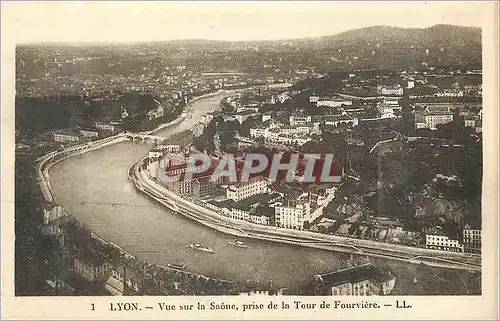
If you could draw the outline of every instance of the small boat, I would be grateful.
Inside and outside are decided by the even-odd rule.
[[[181,270],[185,270],[186,268],[186,264],[169,263],[168,264],[167,266],[174,269]]]
[[[228,240],[227,243],[234,246],[247,249],[249,247],[242,242],[243,241],[235,240]]]
[[[214,253],[215,251],[211,248],[204,245],[200,243],[194,243],[187,246],[190,248],[196,250],[210,253]]]

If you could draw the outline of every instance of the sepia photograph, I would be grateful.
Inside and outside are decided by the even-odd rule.
[[[261,310],[306,310],[311,320],[316,309],[411,309],[411,297],[483,298],[490,306],[496,303],[492,286],[496,287],[498,250],[497,156],[486,157],[486,148],[496,155],[498,146],[498,65],[485,67],[487,49],[498,49],[494,2],[263,2],[2,2],[2,8],[16,14],[2,16],[2,77],[2,282],[9,268],[3,252],[10,249],[12,300],[49,297],[110,298],[101,310],[120,312],[117,318],[147,318],[148,309],[164,313],[173,310],[203,310],[244,313]],[[177,297],[189,299],[190,307],[145,297]],[[100,301],[85,301],[85,312],[95,311]],[[220,298],[195,302],[192,297]],[[384,305],[367,297],[384,297]],[[9,56],[12,69],[3,68]],[[130,297],[143,297],[144,304]]]

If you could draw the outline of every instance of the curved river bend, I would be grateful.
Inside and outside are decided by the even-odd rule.
[[[332,252],[254,240],[247,240],[248,249],[242,249],[226,244],[231,237],[202,226],[197,223],[172,212],[137,192],[127,177],[129,167],[148,152],[152,145],[140,143],[124,142],[68,159],[55,165],[51,171],[51,186],[58,203],[64,206],[65,210],[101,237],[118,245],[139,258],[151,263],[166,265],[170,262],[181,262],[187,264],[189,270],[230,280],[244,281],[251,280],[267,284],[271,279],[274,285],[281,287],[297,287],[310,283],[314,274],[331,271],[344,266],[349,256]],[[479,292],[480,282],[478,276],[462,271],[455,271],[423,267],[379,259],[371,259],[378,266],[390,268],[397,277],[393,294],[424,294],[431,290],[436,294],[446,293],[465,294],[469,291]],[[201,99],[192,104],[193,115],[179,124],[159,131],[157,135],[168,136],[178,131],[191,128],[203,114],[215,110],[223,96],[223,94]],[[215,254],[193,251],[187,248],[187,244],[200,242],[215,249]]]

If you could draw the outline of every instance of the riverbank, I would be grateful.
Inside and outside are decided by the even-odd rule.
[[[172,210],[199,223],[223,233],[239,237],[250,238],[338,252],[370,256],[401,261],[413,264],[423,264],[436,267],[475,271],[481,270],[481,265],[477,261],[480,257],[462,253],[450,252],[376,242],[368,240],[349,238],[339,236],[322,234],[305,231],[293,230],[276,227],[265,226],[226,217],[209,209],[191,202],[177,195],[149,178],[146,172],[138,170],[142,160],[135,164],[133,181],[137,189]]]
[[[211,97],[219,94],[223,92],[223,90],[219,90],[211,93],[204,94],[200,96],[193,97],[193,98],[188,104],[183,111],[181,115],[174,120],[168,123],[164,124],[161,125],[154,129],[150,131],[144,132],[138,134],[145,134],[152,135],[160,131],[170,127],[178,124],[185,120],[189,115],[191,111],[191,108],[194,103],[200,99]]]

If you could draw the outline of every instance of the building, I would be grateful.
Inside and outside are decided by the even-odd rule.
[[[50,235],[51,236],[62,236],[63,232],[62,227],[61,229],[61,224],[63,221],[63,219],[58,219],[60,220],[52,221],[50,222],[41,226],[40,227],[40,231],[42,235],[46,236]],[[63,241],[63,238],[59,238],[59,241]]]
[[[312,103],[317,103],[320,98],[319,96],[314,93],[309,97],[309,102]]]
[[[457,240],[453,240],[448,237],[443,235],[437,230],[431,234],[426,234],[426,247],[432,249],[456,252],[464,252],[464,246]]]
[[[149,159],[158,158],[156,159],[163,157],[164,153],[162,150],[158,149],[153,149],[149,151],[148,154]]]
[[[297,126],[310,124],[312,119],[311,116],[305,115],[300,115],[294,114],[289,117],[289,120],[290,126]]]
[[[265,225],[267,226],[272,224],[273,223],[275,214],[274,213],[270,207],[258,206],[250,211],[249,214],[249,218],[252,223],[261,225]]]
[[[402,110],[402,106],[400,106],[398,97],[388,97],[384,98],[383,102],[379,103],[378,108],[379,106],[379,111],[383,114],[389,113],[393,113],[396,111],[400,111]]]
[[[260,121],[265,122],[272,119],[272,112],[267,112],[263,114],[262,115],[262,120]]]
[[[64,216],[65,216],[62,206],[53,204],[49,204],[43,208],[43,224],[47,225],[48,224],[55,221]]]
[[[310,215],[311,210],[311,206],[310,202],[306,202],[296,201],[289,200],[280,205],[274,206],[275,212],[275,222],[277,226],[285,228],[303,230],[304,217]]]
[[[158,118],[162,118],[164,114],[164,108],[161,106],[159,106],[155,109],[151,110],[147,113],[149,120],[158,119]]]
[[[90,139],[99,137],[98,136],[98,131],[89,129],[80,129],[79,131],[81,135],[85,137],[86,138],[90,138]]]
[[[96,122],[95,125],[96,128],[101,131],[114,134],[116,130],[116,128],[114,125],[110,124]]]
[[[206,114],[202,116],[201,115],[200,122],[200,123],[204,124],[208,124],[213,120],[214,116],[213,114]]]
[[[132,295],[137,293],[141,291],[143,287],[144,281],[144,275],[138,272],[133,269],[121,265],[116,268],[112,269],[109,277],[104,288],[108,291],[113,295],[117,296],[126,295]]]
[[[475,128],[476,126],[476,118],[472,116],[468,115],[467,114],[464,118],[464,126],[467,127]]]
[[[381,85],[377,86],[377,92],[382,95],[397,96],[402,96],[404,92],[402,86],[401,86],[398,84],[394,85],[385,86]]]
[[[228,199],[231,199],[237,202],[257,194],[263,194],[267,192],[268,181],[262,176],[261,175],[252,177],[246,182],[238,182],[237,184],[231,185],[226,189],[226,195]]]
[[[65,130],[61,130],[54,133],[54,141],[63,143],[70,142],[77,142],[80,140],[80,136],[77,134],[71,131]]]
[[[482,240],[482,234],[480,229],[473,229],[468,225],[466,225],[463,231],[464,252],[470,253],[481,254]]]
[[[192,192],[193,196],[197,198],[201,198],[209,196],[211,196],[215,190],[216,186],[216,181],[212,180],[212,176],[204,176],[206,177],[202,177],[194,179],[192,185]]]
[[[343,105],[352,105],[352,100],[349,100],[338,97],[325,97],[316,101],[316,106],[319,107],[330,107],[334,108],[336,107],[340,107]]]
[[[422,111],[415,111],[415,123],[416,129],[423,128],[429,128],[435,130],[437,125],[442,124],[446,124],[453,121],[453,114],[448,106],[428,106]]]
[[[157,143],[155,148],[164,152],[173,153],[180,153],[181,149],[181,146],[178,144],[169,144]]]
[[[241,125],[247,118],[252,117],[257,115],[257,113],[251,110],[247,110],[234,114],[233,116]]]
[[[185,180],[181,179],[173,182],[168,182],[165,184],[167,188],[171,190],[175,193],[181,196],[188,196],[193,194],[193,181],[191,180]]]
[[[324,121],[326,126],[332,126],[337,127],[340,125],[353,126],[357,126],[359,123],[359,119],[355,117],[350,116],[346,114],[347,115],[329,115],[325,116]]]
[[[386,295],[390,294],[394,287],[395,283],[395,277],[377,268],[370,263],[364,264],[339,270],[334,272],[314,276],[314,284],[316,294],[324,294],[336,296],[342,295],[359,296],[382,295]]]
[[[445,89],[441,91],[440,91],[435,94],[436,97],[463,97],[464,95],[464,94],[463,90],[451,89]]]
[[[97,253],[91,250],[85,249],[75,256],[74,261],[74,272],[78,275],[87,280],[93,282],[105,280],[108,276],[111,267],[109,263]]]
[[[170,170],[165,173],[169,176],[176,175],[180,175],[178,180],[172,181],[167,181],[165,177],[163,176],[159,179],[167,188],[182,196],[194,196],[198,198],[206,197],[211,195],[215,189],[217,184],[223,183],[224,176],[220,173],[216,175],[213,174],[213,168],[203,173],[193,173],[193,174],[190,180],[185,179],[186,171],[186,165],[176,167],[176,170]]]

